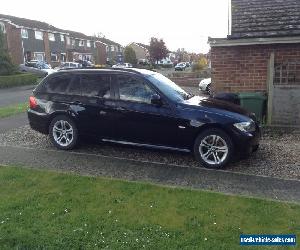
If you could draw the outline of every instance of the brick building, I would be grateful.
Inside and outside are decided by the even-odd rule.
[[[295,124],[300,125],[300,14],[300,0],[231,0],[229,24],[229,35],[225,38],[209,38],[209,43],[211,47],[212,86],[213,92],[233,92],[256,91],[268,92],[268,120],[270,123],[283,124]]]
[[[46,61],[53,66],[57,66],[60,62],[82,60],[87,60],[99,64],[105,64],[109,61],[118,61],[122,59],[122,53],[123,49],[121,45],[108,39],[90,36],[77,32],[58,28],[44,22],[0,14],[0,29],[4,32],[8,49],[14,63],[19,64],[23,63],[27,60],[41,60]]]
[[[295,0],[231,0],[231,31],[227,38],[219,39],[209,38],[209,43],[211,47],[211,60],[213,88],[216,92],[225,91],[231,92],[244,91],[267,91],[267,79],[268,63],[271,53],[274,53],[275,64],[293,60],[300,60],[300,0]]]
[[[132,42],[127,46],[130,46],[135,52],[138,63],[148,63],[149,61],[149,45],[144,45],[146,44]]]

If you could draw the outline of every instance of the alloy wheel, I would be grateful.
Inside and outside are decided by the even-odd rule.
[[[199,147],[200,156],[207,164],[216,165],[223,163],[225,161],[229,151],[228,146],[224,139],[221,137],[217,135],[208,135],[202,139],[200,144]]]
[[[63,147],[65,147],[69,146],[72,142],[74,138],[74,133],[73,129],[71,125],[68,121],[63,120],[59,120],[54,123],[52,131],[54,140],[57,144]]]

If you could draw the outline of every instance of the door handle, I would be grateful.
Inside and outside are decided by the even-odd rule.
[[[107,113],[107,112],[102,110],[98,113],[101,115],[106,115]]]

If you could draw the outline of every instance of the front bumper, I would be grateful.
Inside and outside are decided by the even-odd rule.
[[[236,153],[237,152],[240,156],[245,157],[246,157],[258,149],[261,137],[261,131],[259,127],[260,126],[257,126],[255,131],[250,133],[248,133],[242,132],[237,130],[239,129],[233,129],[233,135]]]

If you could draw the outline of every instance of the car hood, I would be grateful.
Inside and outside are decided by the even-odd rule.
[[[238,114],[246,116],[251,117],[251,114],[249,112],[237,105],[229,102],[216,99],[209,97],[205,97],[195,96],[190,99],[183,102],[185,103],[182,104],[189,106],[195,106],[202,107],[211,108],[229,111],[230,112],[238,113]]]
[[[58,70],[52,69],[42,69],[42,71],[47,72],[49,74],[51,74],[57,71]]]

